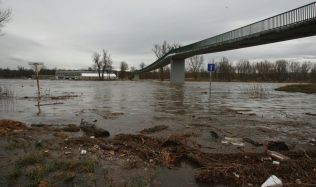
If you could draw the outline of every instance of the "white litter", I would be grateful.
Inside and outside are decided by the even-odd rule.
[[[81,150],[81,155],[85,155],[87,152],[86,150]]]
[[[261,186],[262,187],[282,187],[283,185],[281,180],[274,175],[270,176]]]
[[[280,165],[280,162],[276,161],[273,161],[272,164],[275,165]]]

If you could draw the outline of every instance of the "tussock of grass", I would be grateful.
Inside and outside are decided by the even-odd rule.
[[[46,177],[50,174],[55,173],[53,174],[59,173],[58,181],[65,181],[63,182],[71,181],[76,175],[76,173],[93,173],[95,169],[96,165],[96,161],[92,160],[56,160],[45,162],[44,157],[39,154],[32,154],[34,155],[29,155],[20,159],[16,162],[15,167],[13,171],[9,173],[8,179],[12,181],[16,181],[24,172],[27,178],[36,186],[42,179]],[[30,166],[33,168],[25,169]]]
[[[267,89],[262,86],[262,84],[253,84],[252,86],[244,90],[243,93],[249,96],[249,98],[256,99],[263,99],[268,97],[269,95],[269,91]]]
[[[275,89],[277,91],[294,92],[298,92],[310,94],[316,93],[316,84],[294,84],[292,85],[288,85]]]
[[[42,162],[44,158],[42,155],[38,154],[33,154],[28,156],[27,156],[18,160],[16,163],[16,167],[18,168],[22,168],[28,166],[37,164]]]
[[[3,98],[13,98],[14,95],[14,91],[10,88],[6,86],[0,86],[0,99]]]
[[[9,177],[8,175],[10,181],[14,181],[21,176],[21,170],[18,168],[14,168],[14,170],[9,173]]]

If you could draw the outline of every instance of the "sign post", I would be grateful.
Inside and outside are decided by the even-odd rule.
[[[208,64],[208,71],[210,74],[210,86],[211,84],[211,79],[212,81],[211,76],[212,72],[215,72],[215,64]]]
[[[38,108],[38,112],[37,114],[38,116],[41,112],[40,105],[40,98],[41,100],[40,92],[39,77],[40,66],[41,66],[45,63],[39,62],[29,62],[29,65],[34,66],[35,73],[35,77],[37,81],[37,91],[38,99],[37,97],[38,105],[37,103]]]

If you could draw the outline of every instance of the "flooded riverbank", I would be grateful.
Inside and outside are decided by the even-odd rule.
[[[31,80],[0,80],[0,84],[12,90],[14,97],[0,99],[1,104],[0,113],[1,119],[12,119],[25,123],[29,130],[19,129],[11,134],[4,133],[1,138],[1,156],[6,157],[6,161],[0,164],[2,169],[9,162],[14,170],[14,163],[30,154],[45,154],[47,150],[51,155],[41,160],[40,166],[46,168],[46,164],[58,159],[66,159],[65,164],[83,159],[99,163],[97,167],[89,170],[92,163],[88,161],[88,171],[92,172],[97,182],[89,175],[81,174],[94,185],[110,178],[112,182],[106,184],[132,186],[136,184],[142,186],[173,186],[180,175],[188,180],[182,182],[188,186],[196,186],[206,184],[222,185],[223,181],[212,180],[211,176],[223,175],[231,181],[227,185],[261,184],[269,174],[279,175],[288,183],[296,183],[287,171],[298,170],[297,161],[310,165],[310,160],[303,154],[313,155],[315,150],[316,118],[316,96],[312,94],[278,92],[273,89],[286,84],[256,83],[212,83],[212,87],[206,82],[187,82],[182,86],[175,86],[167,82],[146,81],[132,82],[127,81],[101,82],[67,81],[41,81],[42,97],[39,111],[36,95],[36,82]],[[295,160],[285,163],[281,162],[281,167],[288,168],[281,171],[268,162],[259,161],[265,154],[267,146],[281,143],[281,148],[275,149]],[[100,128],[109,132],[110,137],[92,137],[84,129],[78,130],[72,128],[83,124],[91,124],[96,129]],[[250,173],[257,172],[253,165],[267,168],[260,174],[263,178],[247,177]],[[75,170],[67,170],[67,179],[75,180],[73,184],[79,184]],[[316,179],[305,177],[304,173],[300,176],[305,183],[315,182]],[[223,169],[215,170],[213,174],[208,171],[217,167],[216,160]],[[233,165],[227,170],[228,164],[244,165],[243,169]],[[43,174],[40,179],[55,180]],[[5,172],[1,172],[1,182],[5,181]],[[250,158],[249,163],[244,160],[245,156]],[[41,139],[40,150],[36,147]],[[81,155],[82,148],[88,152]],[[87,166],[74,165],[80,169]],[[306,173],[314,172],[312,167]],[[70,157],[76,160],[71,162]]]
[[[235,110],[240,113],[246,114],[255,115],[262,120],[293,121],[303,121],[307,123],[314,121],[314,117],[305,115],[305,113],[316,114],[316,99],[315,95],[308,95],[301,93],[288,93],[275,91],[274,89],[285,84],[254,83],[213,83],[211,90],[208,82],[187,82],[182,86],[174,86],[166,82],[143,81],[137,82],[117,81],[113,82],[57,81],[41,81],[41,90],[43,97],[41,103],[46,104],[63,103],[61,104],[42,106],[40,115],[36,106],[36,82],[32,80],[0,80],[0,85],[8,87],[14,92],[14,98],[10,99],[1,99],[0,118],[14,119],[22,121],[26,123],[52,123],[56,124],[75,123],[79,123],[83,119],[92,121],[97,120],[100,126],[106,125],[112,132],[137,132],[142,129],[147,127],[147,124],[155,124],[162,120],[177,123],[181,122],[184,127],[192,116],[201,117],[219,117],[224,110]],[[252,92],[253,85],[259,85],[266,92],[266,96],[262,98],[253,98],[246,92]],[[65,95],[76,95],[77,97],[58,99],[58,96],[63,96]],[[47,97],[57,97],[53,100],[45,99]]]

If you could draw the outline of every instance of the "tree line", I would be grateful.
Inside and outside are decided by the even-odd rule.
[[[249,81],[266,82],[316,82],[316,63],[308,62],[309,61],[303,62],[283,60],[278,60],[273,62],[266,60],[254,62],[250,62],[249,60],[240,60],[239,62],[235,63],[230,62],[227,58],[222,58],[219,62],[215,62],[216,66],[216,71],[212,75],[212,79],[219,81],[241,81],[245,82]],[[204,77],[206,76],[204,72]]]
[[[305,61],[306,62],[291,61],[285,60],[269,61],[267,60],[251,62],[248,60],[241,60],[237,62],[233,62],[228,60],[229,59],[224,57],[218,61],[211,60],[207,63],[213,63],[216,67],[216,71],[212,73],[212,80],[217,81],[227,81],[256,82],[316,82],[316,63]],[[186,79],[190,80],[205,81],[209,80],[210,76],[207,70],[206,63],[204,63],[204,57],[199,55],[190,58],[186,60],[186,71],[185,75]],[[160,74],[158,70],[142,74],[142,78],[147,79],[159,79]],[[170,79],[170,66],[166,66],[164,74],[163,74],[165,79]]]
[[[0,78],[8,79],[11,78],[25,78],[23,79],[32,78],[35,72],[32,68],[26,68],[19,66],[18,67],[16,70],[14,70],[7,68],[0,68]],[[39,72],[39,75],[55,75],[56,69],[49,69],[45,67],[42,67]]]
[[[274,62],[266,60],[254,62],[250,62],[249,60],[241,60],[234,63],[226,58],[225,57],[218,61],[210,60],[209,63],[214,63],[216,66],[216,71],[212,73],[212,80],[217,81],[233,81],[250,82],[254,81],[259,82],[316,82],[316,63],[308,62],[309,61],[303,62],[283,60],[278,60]],[[195,56],[186,60],[186,79],[193,80],[198,80],[205,81],[209,80],[209,76],[203,56]],[[8,68],[0,68],[0,78],[31,78],[34,74],[34,70],[30,68],[26,68],[19,66],[15,71]],[[170,79],[170,66],[165,66],[163,72],[159,70],[143,73],[140,75],[142,79],[164,79]],[[124,79],[131,78],[133,71],[137,69],[133,66],[128,69],[128,65],[124,60],[120,64],[120,70],[118,73],[119,78]],[[56,69],[49,69],[43,66],[38,74],[43,75],[55,75]],[[110,70],[111,63],[108,63],[107,67],[100,66],[100,73]],[[145,67],[145,63],[141,63],[139,67],[141,69]],[[100,79],[102,79],[102,75],[100,74]],[[109,56],[108,52],[106,56]],[[100,56],[99,60],[101,60]]]

